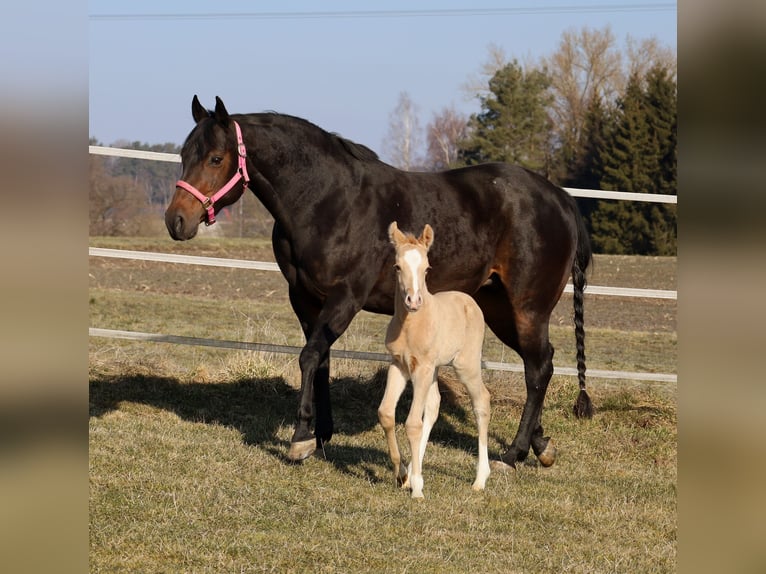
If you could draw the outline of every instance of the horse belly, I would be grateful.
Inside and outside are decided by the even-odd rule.
[[[437,330],[438,338],[435,343],[435,348],[439,349],[439,364],[449,364],[460,351],[473,352],[482,346],[484,333],[484,321],[482,312],[472,298],[462,292],[443,292],[435,295],[435,299],[439,302],[439,325]]]

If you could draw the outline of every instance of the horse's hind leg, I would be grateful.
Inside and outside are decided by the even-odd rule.
[[[479,290],[474,297],[483,311],[485,322],[496,336],[505,344],[517,351],[524,361],[527,396],[522,416],[516,436],[511,445],[502,457],[502,461],[512,466],[527,458],[531,446],[543,466],[550,466],[555,462],[556,450],[549,441],[549,437],[544,437],[541,422],[542,407],[548,384],[553,372],[553,349],[548,338],[548,320],[537,314],[526,315],[522,313],[515,313],[503,286],[499,281]]]
[[[433,381],[429,388],[426,399],[423,420],[423,426],[420,444],[420,465],[422,469],[425,452],[431,431],[438,417],[440,408],[441,396],[438,386],[437,379],[437,372],[435,368],[433,377]]]
[[[481,354],[469,365],[455,364],[456,372],[463,383],[470,397],[477,426],[478,442],[478,457],[476,469],[476,478],[471,487],[475,490],[483,490],[490,473],[490,468],[488,454],[488,429],[491,415],[490,394],[482,380],[481,373]]]
[[[537,333],[527,333],[521,352],[525,369],[525,379],[527,395],[517,433],[508,450],[501,457],[504,462],[511,465],[524,460],[531,446],[537,456],[543,456],[542,464],[549,466],[555,461],[555,449],[549,447],[549,439],[543,436],[541,417],[544,400],[549,382],[553,373],[553,348],[548,340],[547,331],[547,323],[541,325]]]
[[[406,385],[407,380],[400,368],[393,363],[388,370],[386,388],[378,410],[378,417],[385,434],[390,458],[392,462],[394,474],[397,485],[404,487],[409,487],[407,468],[402,461],[395,433],[395,412],[398,401]]]

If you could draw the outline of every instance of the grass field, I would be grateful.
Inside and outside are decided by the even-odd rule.
[[[553,377],[542,422],[560,450],[556,465],[545,470],[530,461],[507,473],[492,473],[484,493],[472,492],[477,437],[468,400],[457,391],[444,404],[427,452],[424,470],[426,500],[413,501],[394,485],[376,412],[385,381],[380,364],[336,360],[331,388],[337,432],[324,453],[297,466],[284,463],[297,404],[298,370],[296,357],[92,338],[90,344],[90,559],[92,572],[673,572],[676,558],[676,385],[590,379],[591,394],[598,409],[593,421],[577,421],[569,414],[578,387],[572,377]],[[287,305],[285,281],[275,273],[90,258],[90,326],[299,345],[303,337]],[[586,296],[586,347],[589,368],[675,373],[677,347],[675,302]],[[675,289],[675,258],[596,257],[591,284]],[[188,241],[92,239],[90,245],[263,260],[272,260],[268,241],[202,239]],[[519,374],[485,372],[493,399],[489,457],[500,454],[516,430],[523,402],[523,380]],[[363,313],[335,347],[383,352],[383,335],[388,318]],[[571,324],[571,298],[563,298],[550,327],[558,366],[574,366],[574,336]],[[487,336],[485,359],[518,362],[518,356]],[[396,416],[403,422],[410,399],[405,394]]]

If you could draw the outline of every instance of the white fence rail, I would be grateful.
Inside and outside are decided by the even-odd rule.
[[[89,327],[89,336],[190,345],[265,352],[299,354],[302,348],[282,345],[210,339]],[[237,268],[265,271],[279,271],[276,263],[268,262],[195,256],[150,252],[89,247],[89,256],[118,258],[161,262]],[[575,197],[652,202],[677,204],[677,197],[673,195],[629,193],[625,192],[563,188]],[[589,285],[586,292],[591,295],[667,299],[677,300],[677,291],[596,286]],[[89,154],[181,163],[180,156],[175,154],[99,146],[89,146]],[[613,371],[588,369],[588,376],[597,378],[677,383],[677,374]],[[331,357],[338,358],[388,362],[388,354],[343,350],[331,350]],[[514,372],[524,372],[524,365],[482,361],[484,369]],[[575,368],[554,367],[554,375],[578,376]],[[565,288],[565,292],[573,293],[573,286],[569,283]]]
[[[677,204],[677,196],[666,194],[653,194],[570,188],[563,188],[574,197],[604,199],[638,201],[671,204]],[[180,156],[176,154],[100,146],[89,146],[89,154],[117,157],[121,157],[178,163],[182,162]]]
[[[279,271],[277,264],[272,262],[254,261],[249,260],[194,256],[141,251],[89,247],[89,255],[93,256],[150,261],[246,269],[266,271]],[[677,291],[668,290],[611,287],[588,285],[586,292],[593,295],[662,299],[677,299]],[[573,293],[573,286],[569,283],[565,288],[565,292]]]

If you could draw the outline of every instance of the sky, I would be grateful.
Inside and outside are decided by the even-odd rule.
[[[652,0],[629,2],[618,0],[469,0],[409,1],[401,0],[354,2],[349,0],[229,2],[132,0],[91,0],[88,5],[89,135],[107,146],[122,141],[181,144],[193,126],[190,101],[196,93],[205,107],[214,108],[215,96],[221,97],[230,113],[274,111],[303,117],[325,129],[369,146],[384,157],[383,143],[401,93],[406,92],[414,103],[423,127],[434,115],[450,105],[467,114],[480,111],[480,103],[468,97],[463,87],[471,78],[479,77],[492,45],[499,47],[508,58],[531,63],[554,53],[565,30],[598,29],[609,26],[622,49],[628,36],[639,39],[655,37],[662,44],[676,50],[677,3]]]

